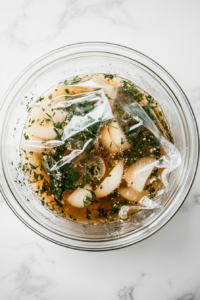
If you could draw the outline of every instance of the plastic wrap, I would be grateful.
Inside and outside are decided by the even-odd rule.
[[[64,164],[68,163],[88,148],[88,146],[94,142],[96,135],[91,132],[91,138],[83,142],[79,141],[76,141],[76,136],[83,131],[88,129],[91,126],[98,123],[102,123],[114,117],[108,101],[102,89],[89,87],[88,90],[82,93],[71,95],[60,95],[50,100],[44,105],[41,100],[41,105],[37,105],[32,108],[28,117],[29,121],[22,141],[22,145],[40,153],[42,149],[52,149],[64,145],[67,140],[67,145],[71,152],[50,168],[50,171],[56,170]],[[41,135],[45,136],[46,133],[38,133],[37,129],[38,125],[45,128],[50,127],[55,139],[50,140],[44,139]],[[54,118],[58,111],[60,115],[62,111],[64,116],[57,116],[60,118],[60,122],[54,122]],[[39,120],[37,115],[43,113]],[[93,81],[90,85],[97,86]],[[65,86],[65,90],[68,90],[69,86]],[[84,85],[84,86],[88,86],[88,82]],[[49,114],[49,110],[53,113]]]
[[[57,96],[47,95],[40,99],[30,111],[22,140],[22,149],[27,147],[33,151],[42,154],[43,167],[47,175],[56,174],[57,178],[60,176],[59,169],[65,165],[73,165],[90,152],[91,147],[99,147],[99,135],[104,124],[111,127],[116,128],[113,124],[109,125],[108,121],[117,123],[123,132],[128,146],[123,151],[124,140],[120,145],[116,143],[119,150],[123,157],[124,165],[122,180],[122,188],[128,188],[133,189],[134,183],[130,183],[126,178],[130,172],[130,166],[137,162],[127,163],[135,140],[140,133],[145,129],[152,133],[162,151],[163,155],[158,158],[153,158],[150,163],[139,169],[134,172],[135,179],[148,170],[150,175],[155,169],[162,169],[159,188],[150,196],[141,194],[141,198],[139,200],[140,187],[137,192],[137,201],[131,200],[128,196],[128,205],[121,206],[118,212],[121,219],[125,219],[131,211],[136,210],[161,208],[161,204],[160,200],[162,195],[168,187],[168,177],[171,172],[181,164],[181,159],[180,154],[174,144],[167,140],[167,133],[161,129],[159,130],[156,122],[160,122],[156,116],[153,109],[148,107],[148,114],[143,107],[145,97],[141,106],[130,94],[127,94],[125,89],[118,84],[113,86],[107,85],[102,86],[91,79],[85,82],[72,85],[59,86],[65,92]],[[49,150],[65,145],[67,152],[56,161],[48,156]],[[76,89],[76,94],[72,91]],[[95,124],[95,130],[92,129]],[[122,118],[125,114],[126,118]]]
[[[161,175],[163,187],[159,189],[155,196],[154,201],[145,196],[141,198],[138,202],[137,206],[122,207],[120,211],[120,218],[127,218],[127,212],[133,209],[153,209],[161,207],[160,203],[160,196],[165,192],[168,187],[168,175],[174,170],[181,164],[181,158],[180,153],[173,143],[169,142],[163,135],[167,135],[163,128],[159,131],[155,123],[159,121],[154,112],[152,108],[148,105],[148,109],[149,115],[145,110],[134,98],[134,96],[127,95],[126,90],[119,88],[117,94],[116,101],[131,118],[135,120],[137,124],[129,128],[129,132],[135,131],[136,135],[139,128],[146,127],[156,138],[158,140],[161,147],[164,151],[165,155],[164,155],[154,162],[134,173],[138,174],[148,169],[154,167],[160,169],[160,168],[164,169]],[[144,93],[142,99],[144,103]]]

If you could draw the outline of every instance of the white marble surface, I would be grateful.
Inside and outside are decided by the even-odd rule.
[[[111,300],[200,300],[200,169],[199,169],[193,186],[183,206],[171,221],[160,231],[146,240],[130,247],[115,251],[100,253],[94,253],[82,252],[63,248],[47,241],[34,233],[19,221],[1,198],[0,207],[0,300],[49,300],[53,299],[62,300],[66,299]],[[55,48],[72,43],[86,41],[104,41],[116,43],[131,47],[144,53],[154,59],[169,71],[183,88],[189,98],[195,112],[200,127],[200,41],[199,37],[200,21],[200,1],[196,0],[139,0],[16,0],[0,0],[0,69],[1,79],[0,98],[5,93],[11,81],[30,63],[43,54]]]

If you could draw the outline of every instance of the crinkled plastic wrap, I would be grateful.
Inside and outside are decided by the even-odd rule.
[[[88,153],[90,149],[97,140],[96,132],[90,131],[91,126],[95,124],[100,128],[104,122],[115,118],[123,129],[123,123],[113,105],[113,112],[106,94],[107,85],[103,87],[90,80],[74,85],[79,89],[84,88],[84,91],[74,94],[63,94],[47,100],[37,102],[35,106],[30,110],[28,130],[25,134],[22,140],[22,146],[26,146],[33,151],[41,153],[44,150],[52,149],[65,144],[69,152],[57,162],[48,159],[43,154],[43,166],[47,174],[56,171],[59,177],[59,168],[66,164],[72,164],[78,161],[84,153]],[[125,95],[123,87],[118,86],[108,87],[114,91],[115,102],[133,121],[130,125],[126,126],[126,134],[128,140],[130,133],[133,138],[144,128],[148,129],[155,136],[164,152],[163,156],[136,172],[135,175],[143,172],[147,169],[160,168],[164,169],[161,176],[162,182],[162,186],[156,193],[153,198],[146,196],[141,197],[139,201],[135,202],[131,205],[122,206],[119,212],[120,219],[126,219],[130,210],[141,210],[161,208],[161,197],[168,187],[168,177],[171,172],[181,164],[181,159],[180,154],[176,147],[163,136],[153,120],[140,104],[133,97]],[[76,138],[86,131],[90,134],[87,140]],[[33,135],[34,130],[38,130],[38,138]],[[45,132],[46,124],[49,126],[48,133]],[[67,91],[73,86],[64,86]],[[153,109],[149,109],[153,115]]]
[[[67,147],[70,152],[69,154],[61,158],[55,165],[51,165],[49,172],[57,170],[62,166],[70,162],[89,148],[96,138],[96,135],[91,132],[91,138],[86,141],[82,142],[76,139],[76,136],[85,130],[89,132],[92,125],[104,122],[113,118],[112,111],[107,98],[102,89],[97,86],[94,82],[90,82],[90,87],[87,87],[85,92],[72,95],[60,95],[50,100],[44,104],[41,100],[41,104],[37,105],[31,109],[29,117],[28,117],[30,125],[27,126],[25,137],[22,142],[23,145],[28,147],[34,151],[41,152],[41,149],[50,149],[58,147],[67,143]],[[42,139],[46,134],[42,129],[46,129],[48,126],[48,133],[51,129],[51,136],[55,137],[55,139]],[[37,128],[38,122],[41,133],[34,134],[34,132]],[[65,90],[67,90],[71,86],[65,86]],[[55,122],[54,119],[58,115],[56,121],[59,120],[59,122]],[[81,86],[87,86],[88,82],[87,82]]]
[[[152,168],[152,166],[159,169],[160,168],[164,169],[161,175],[163,187],[159,189],[155,196],[153,200],[152,200],[145,196],[138,201],[137,206],[123,206],[119,213],[122,219],[127,217],[128,210],[137,209],[151,209],[160,208],[161,206],[160,202],[161,198],[160,196],[169,188],[168,179],[168,175],[174,170],[181,164],[181,157],[180,153],[173,143],[169,142],[163,135],[167,135],[162,126],[162,135],[155,124],[160,121],[156,116],[152,108],[148,104],[149,110],[149,116],[146,112],[138,102],[133,97],[125,95],[123,89],[119,88],[116,100],[127,114],[133,118],[138,123],[130,129],[129,127],[129,132],[133,131],[138,132],[138,128],[140,129],[144,127],[148,129],[156,138],[159,142],[161,147],[165,153],[162,157],[145,167],[140,169],[138,173],[147,170],[148,168]],[[144,100],[145,98],[145,91],[144,93]]]

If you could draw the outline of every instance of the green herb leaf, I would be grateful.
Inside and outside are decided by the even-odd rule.
[[[28,140],[29,138],[29,137],[25,132],[24,134],[25,140]]]
[[[104,74],[104,78],[108,78],[112,80],[114,77],[114,75],[110,74]]]

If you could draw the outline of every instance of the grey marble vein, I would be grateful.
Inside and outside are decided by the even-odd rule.
[[[194,202],[199,205],[200,205],[200,194],[196,194],[195,196],[194,194],[194,200],[195,198]]]
[[[193,293],[188,293],[190,294],[186,294],[176,300],[199,300],[195,297],[197,296]]]
[[[189,196],[188,198],[183,204],[180,209],[180,211],[188,211],[194,207],[196,207],[198,210],[198,205],[200,205],[200,194],[196,194],[192,196]]]
[[[132,300],[135,298],[133,297],[134,287],[132,286],[128,287],[125,287],[119,291],[118,295],[120,300]]]
[[[30,256],[28,259],[18,266],[18,268],[14,270],[2,278],[0,278],[1,286],[3,286],[7,282],[13,283],[12,284],[9,290],[8,297],[9,300],[34,299],[43,300],[52,299],[49,293],[54,285],[54,288],[56,284],[48,275],[44,276],[40,274],[40,267],[37,260],[34,256]]]

